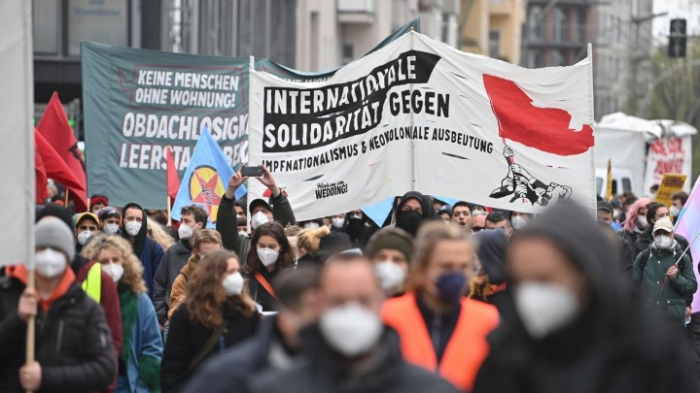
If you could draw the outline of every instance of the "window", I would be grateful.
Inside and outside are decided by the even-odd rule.
[[[69,0],[68,5],[68,56],[80,56],[80,42],[88,40],[118,46],[128,46],[128,0]]]
[[[566,33],[567,25],[566,16],[563,10],[557,7],[554,12],[554,42],[562,42],[566,41]]]
[[[60,16],[60,12],[59,2],[55,0],[34,0],[32,6],[32,21],[33,49],[34,53],[41,54],[58,54],[59,49],[58,40],[60,36],[59,26]]]
[[[531,50],[529,51],[528,52],[528,67],[531,68],[540,68],[544,66],[544,61],[542,52],[538,50]]]
[[[622,178],[622,182],[623,192],[631,192],[632,190],[631,182],[630,178]]]
[[[489,57],[496,58],[500,57],[501,53],[500,47],[501,43],[500,37],[501,37],[500,31],[496,30],[490,30],[489,33]]]
[[[562,52],[558,50],[554,50],[553,53],[553,66],[564,66],[566,62],[565,57],[565,56]]]
[[[532,7],[529,17],[528,23],[530,31],[529,35],[531,40],[538,41],[542,39],[543,35],[542,13],[542,9],[539,7]]]

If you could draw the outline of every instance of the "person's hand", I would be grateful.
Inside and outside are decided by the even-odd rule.
[[[678,268],[674,263],[668,270],[666,274],[669,278],[674,279],[678,276]]]
[[[233,175],[229,180],[227,189],[225,195],[229,199],[233,199],[235,195],[236,190],[249,178],[242,175],[242,170]]]
[[[280,190],[276,183],[276,181],[274,177],[266,166],[262,165],[261,167],[263,171],[263,176],[257,177],[258,181],[267,187],[271,192],[273,197],[278,197],[280,193]]]
[[[686,307],[685,319],[687,320],[691,318],[691,309],[690,307]]]
[[[42,380],[42,373],[40,364],[35,361],[32,364],[25,365],[20,368],[19,373],[20,382],[24,391],[36,391],[40,389]]]
[[[513,151],[509,146],[505,146],[504,150],[504,154],[503,152],[505,158],[513,157],[514,156],[514,152]]]
[[[36,316],[37,312],[37,295],[36,291],[32,288],[26,288],[22,294],[19,301],[18,308],[17,312],[19,317],[23,322],[27,323],[30,317]]]

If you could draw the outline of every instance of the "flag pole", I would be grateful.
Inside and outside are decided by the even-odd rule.
[[[700,235],[700,231],[698,231],[698,232],[675,263],[674,265],[677,266],[682,259],[686,254],[690,248]],[[664,289],[668,279],[668,276],[665,276],[664,282],[663,282],[661,290],[663,292]]]
[[[68,207],[69,199],[69,189],[67,188],[65,188],[65,199],[64,203],[66,208]]]
[[[30,316],[27,321],[26,349],[26,360],[25,364],[29,365],[33,363],[35,359],[35,316]],[[35,269],[33,266],[31,269],[27,269],[27,282],[26,289],[35,289]]]
[[[87,203],[86,204],[87,208],[87,212],[91,212],[91,201],[89,197],[86,198]]]
[[[171,211],[171,198],[169,194],[167,197],[167,208],[168,222],[168,226],[172,226]]]

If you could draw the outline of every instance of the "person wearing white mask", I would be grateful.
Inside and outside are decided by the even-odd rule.
[[[501,325],[489,337],[490,353],[482,365],[472,393],[568,392],[605,393],[632,392],[660,393],[669,392],[697,392],[698,388],[684,332],[667,324],[661,316],[649,309],[648,302],[632,292],[616,265],[618,257],[615,246],[594,220],[590,206],[583,207],[568,201],[561,201],[546,210],[512,238],[508,246],[506,261],[514,307],[503,317]],[[647,270],[657,270],[656,261],[650,260]]]
[[[532,218],[531,214],[514,211],[510,211],[510,219],[511,225],[514,231],[517,231],[524,228],[527,224]]]
[[[101,209],[98,213],[99,223],[102,229],[102,232],[108,235],[118,235],[120,230],[121,212],[117,208],[108,206]]]
[[[289,370],[294,364],[294,360],[304,355],[300,334],[303,329],[319,320],[319,281],[320,269],[316,266],[303,266],[295,269],[289,269],[279,274],[273,283],[274,288],[279,297],[279,313],[263,318],[255,337],[232,350],[218,356],[207,363],[198,374],[189,381],[182,393],[194,393],[203,392],[212,393],[247,392],[250,382],[256,379],[256,375],[273,370]]]
[[[76,252],[80,253],[83,248],[91,238],[99,234],[101,228],[99,223],[99,219],[95,214],[86,212],[77,215],[74,233],[76,240]]]
[[[168,248],[156,272],[154,279],[154,287],[153,302],[157,312],[160,325],[164,327],[167,321],[167,317],[170,306],[170,298],[173,284],[175,280],[187,263],[192,253],[196,234],[206,227],[208,219],[207,211],[202,207],[198,205],[188,205],[181,208],[181,215],[180,226],[178,230],[180,240],[175,246]]]
[[[251,298],[260,305],[263,311],[274,311],[276,307],[276,294],[271,284],[278,273],[286,269],[293,268],[295,264],[295,256],[284,230],[280,224],[274,222],[264,224],[257,228],[251,239],[251,250],[248,254],[245,265],[242,270],[248,279]]]
[[[384,294],[371,263],[360,255],[352,253],[337,254],[322,270],[320,281],[320,320],[300,332],[304,354],[288,369],[266,373],[263,378],[251,378],[250,393],[364,392],[401,393],[456,393],[457,389],[432,371],[425,370],[409,363],[402,356],[399,337],[395,331],[382,324],[381,313]]]
[[[122,349],[118,356],[118,375],[115,392],[120,393],[145,393],[157,390],[160,382],[160,367],[163,349],[162,339],[157,319],[156,311],[146,293],[146,287],[142,277],[143,268],[131,250],[130,244],[124,239],[113,236],[97,236],[83,251],[83,256],[91,260],[98,261],[103,270],[118,287],[121,316],[121,327],[123,335]]]
[[[698,287],[693,269],[692,260],[688,253],[684,254],[685,248],[681,247],[676,238],[673,225],[667,216],[656,221],[653,227],[653,241],[650,247],[637,256],[633,270],[633,280],[642,290],[642,295],[655,305],[663,310],[673,322],[680,326],[684,326],[686,318],[686,299],[693,296]]]
[[[249,217],[253,234],[260,225],[270,222],[277,222],[284,227],[296,223],[296,219],[286,195],[278,186],[274,177],[266,166],[262,166],[263,176],[254,178],[269,189],[263,195],[269,198],[269,203],[262,199],[257,199],[250,202],[249,207]],[[246,233],[239,233],[238,229],[235,194],[236,190],[249,178],[242,175],[242,169],[230,178],[225,194],[222,198],[216,218],[216,229],[222,236],[224,248],[236,252],[242,260],[246,260],[251,246],[251,239]]]
[[[82,392],[107,390],[116,370],[116,355],[103,311],[97,303],[90,299],[75,281],[75,276],[69,265],[75,252],[71,228],[59,219],[46,217],[35,226],[35,285],[32,289],[27,287],[29,273],[25,265],[10,266],[0,281],[0,386],[3,391],[40,391],[44,392],[59,391]],[[34,317],[36,335],[33,361],[27,364],[26,331],[30,317]]]
[[[204,256],[192,273],[187,297],[183,305],[176,310],[171,319],[170,330],[165,346],[161,374],[161,392],[166,393],[180,391],[189,378],[212,356],[226,351],[253,336],[260,322],[260,315],[244,287],[244,279],[241,274],[238,258],[234,253],[224,250],[217,250]]]
[[[153,286],[154,277],[164,254],[163,248],[152,239],[147,236],[147,222],[148,218],[144,210],[140,205],[133,203],[129,203],[124,207],[123,214],[123,221],[120,235],[130,242],[134,250],[134,254],[138,257],[144,268],[143,273],[143,277],[148,289],[149,298],[154,294]]]
[[[413,257],[413,245],[411,237],[408,233],[398,228],[387,227],[376,232],[370,239],[364,251],[365,256],[369,258],[375,268],[375,272],[387,297],[396,297],[405,294],[407,279],[411,261]]]

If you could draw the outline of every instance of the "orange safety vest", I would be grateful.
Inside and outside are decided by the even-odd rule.
[[[408,293],[403,296],[385,301],[382,312],[385,324],[396,330],[400,334],[402,353],[407,361],[433,372],[438,371],[441,376],[463,391],[471,391],[477,374],[490,349],[485,337],[498,325],[498,311],[494,306],[464,297],[461,301],[462,308],[455,329],[445,350],[441,361],[438,366],[436,354],[429,332],[418,306],[414,293]]]

